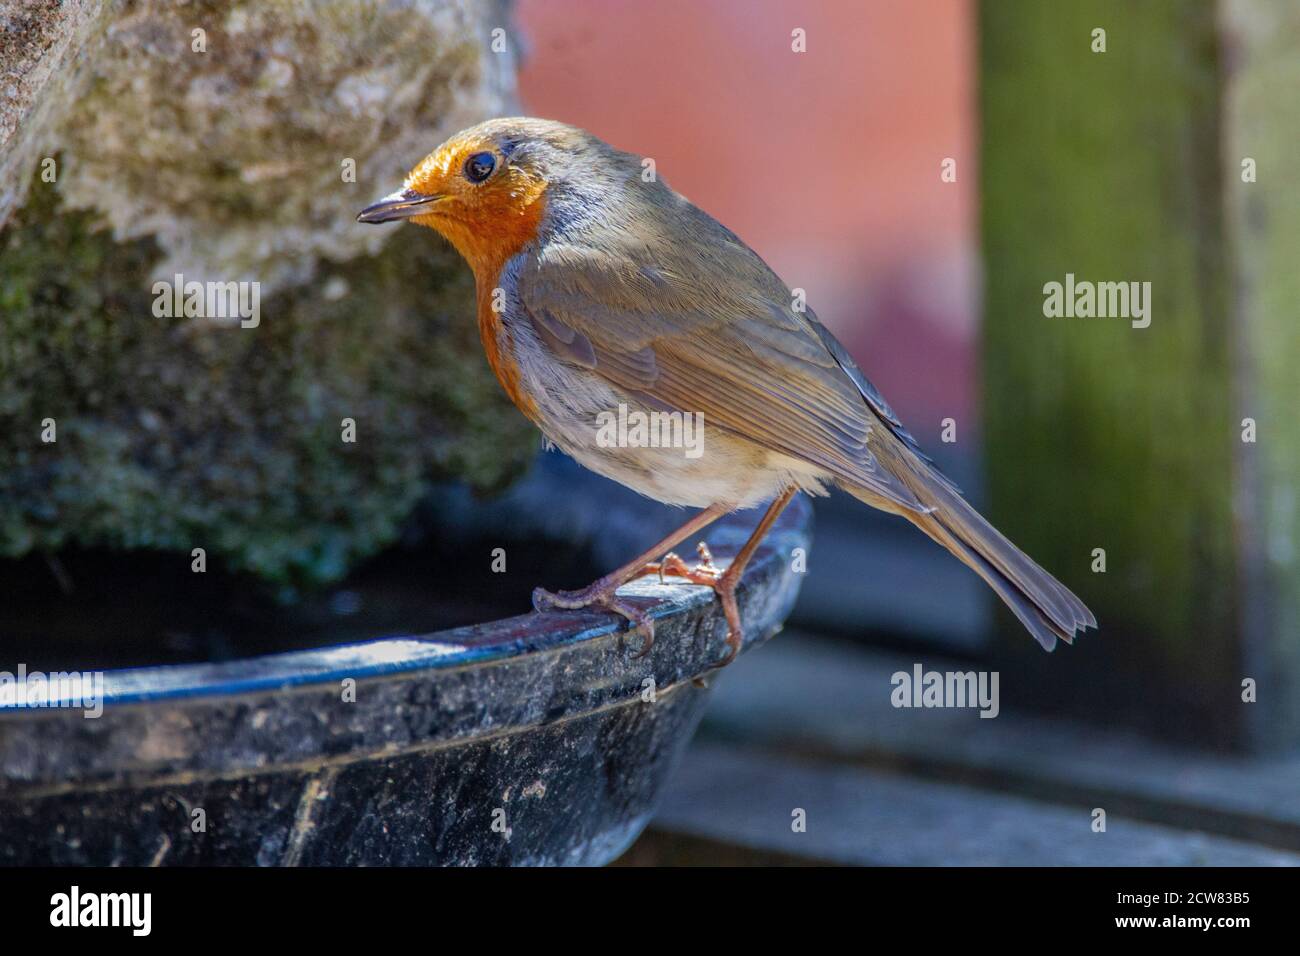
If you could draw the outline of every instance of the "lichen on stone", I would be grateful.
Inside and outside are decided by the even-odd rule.
[[[161,272],[260,281],[266,289],[310,279],[317,259],[377,252],[384,238],[378,231],[356,229],[352,214],[378,190],[389,191],[413,164],[446,136],[504,108],[512,91],[513,59],[488,50],[492,5],[460,0],[327,0],[274,0],[267,2],[116,0],[90,18],[95,25],[42,88],[6,150],[22,154],[28,168],[40,155],[60,151],[59,189],[68,206],[101,211],[119,239],[153,235],[164,253]],[[46,101],[58,101],[56,111],[39,109]],[[26,181],[30,168],[9,171]],[[345,178],[345,166],[355,170],[355,182]]]

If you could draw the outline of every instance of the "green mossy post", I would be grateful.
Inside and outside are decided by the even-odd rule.
[[[1300,743],[1300,421],[1300,184],[1294,155],[1300,132],[1300,12],[1287,1],[1045,4],[1032,0],[995,0],[981,4],[982,238],[985,261],[984,406],[991,520],[1091,605],[1102,627],[1071,647],[1044,656],[1011,625],[1000,628],[999,655],[1029,696],[1044,706],[1116,721],[1204,747],[1270,749]],[[1126,318],[1046,317],[1044,285],[1071,275],[1083,282],[1151,282],[1150,326],[1136,329]],[[1257,703],[1243,702],[1243,680],[1256,683]],[[1255,159],[1256,182],[1242,178],[1246,158]],[[1094,571],[1095,548],[1105,551],[1105,573]],[[1256,442],[1243,440],[1246,418],[1255,422]],[[1105,52],[1095,52],[1098,28],[1105,31]]]

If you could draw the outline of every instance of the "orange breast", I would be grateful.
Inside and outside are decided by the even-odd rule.
[[[492,307],[493,292],[497,284],[495,275],[490,282],[477,280],[477,316],[481,340],[490,366],[512,402],[534,423],[539,423],[537,404],[524,389],[518,364],[511,353],[512,345],[509,331],[502,322],[501,317]]]
[[[544,182],[524,177],[512,182],[510,188],[485,194],[473,208],[454,207],[429,216],[426,224],[442,233],[468,262],[475,276],[477,295],[477,316],[481,340],[490,365],[511,400],[535,423],[539,423],[537,404],[524,389],[518,365],[513,356],[509,330],[492,307],[493,294],[500,282],[501,272],[506,262],[537,237],[545,206],[542,194]]]

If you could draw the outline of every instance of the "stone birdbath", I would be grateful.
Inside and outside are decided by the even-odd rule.
[[[648,824],[662,788],[702,714],[713,683],[728,676],[709,667],[722,652],[726,624],[711,590],[648,577],[623,591],[653,609],[658,637],[648,656],[634,657],[640,643],[614,615],[588,612],[531,614],[442,631],[212,663],[118,669],[105,672],[103,714],[88,720],[80,709],[0,709],[0,862],[7,864],[482,865],[605,864],[618,856]],[[748,649],[776,632],[793,605],[802,575],[792,570],[797,549],[806,549],[810,507],[800,499],[784,515],[747,570],[739,595]],[[722,560],[742,544],[755,516],[751,513],[723,520],[707,537]]]

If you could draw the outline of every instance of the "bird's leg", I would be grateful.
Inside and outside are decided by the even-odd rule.
[[[725,514],[729,510],[726,506],[715,504],[698,513],[682,526],[642,554],[583,589],[575,591],[550,592],[538,587],[532,593],[532,604],[537,611],[560,609],[572,610],[595,606],[607,609],[624,616],[643,632],[643,646],[638,656],[645,655],[653,644],[654,636],[653,621],[646,612],[637,609],[618,597],[616,592],[619,587],[641,574],[653,559],[674,547],[695,532],[704,528]]]
[[[701,543],[697,549],[702,561],[692,569],[676,554],[667,554],[661,562],[647,566],[648,570],[659,573],[661,581],[666,574],[684,578],[693,583],[710,586],[718,595],[723,607],[728,627],[727,643],[730,652],[713,667],[719,668],[729,664],[737,655],[743,641],[743,633],[735,591],[738,583],[748,563],[773,524],[798,490],[792,487],[785,490],[774,500],[749,538],[725,570],[720,569],[714,565],[707,545]]]

